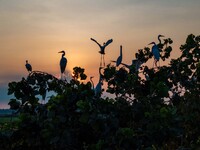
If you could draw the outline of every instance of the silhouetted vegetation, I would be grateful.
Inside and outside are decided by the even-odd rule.
[[[40,149],[59,150],[63,149],[76,150],[119,150],[142,149],[149,150],[164,149],[168,150],[179,149],[196,149],[200,147],[200,130],[199,126],[200,118],[200,57],[200,36],[190,35],[187,38],[185,44],[180,46],[181,56],[175,59],[171,59],[170,64],[156,68],[151,68],[143,64],[140,69],[133,66],[131,70],[125,67],[116,67],[109,64],[103,71],[103,80],[108,86],[106,91],[115,95],[115,98],[104,98],[95,96],[91,82],[81,82],[87,78],[82,67],[74,67],[74,78],[69,82],[58,79],[48,73],[38,72],[33,72],[27,77],[18,82],[13,82],[9,83],[8,94],[14,94],[15,98],[9,102],[11,108],[19,111],[19,120],[15,129],[9,134],[0,133],[0,147],[6,149],[15,149],[19,150],[26,149]],[[162,60],[169,59],[172,49],[171,44],[174,42],[169,38],[158,44]],[[139,50],[136,56],[142,63],[146,62],[152,58],[151,50],[147,47],[143,49]],[[46,94],[51,91],[54,92],[54,96],[51,96],[46,104],[39,104],[40,97],[45,100]]]

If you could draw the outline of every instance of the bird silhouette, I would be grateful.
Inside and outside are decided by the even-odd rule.
[[[160,37],[164,37],[164,35],[160,35],[159,33],[158,38],[159,43],[157,44],[162,44],[161,41]]]
[[[154,68],[154,63],[157,68],[157,62],[158,62],[160,58],[160,54],[159,49],[156,43],[154,42],[152,42],[147,45],[149,45],[153,44],[152,49],[152,51],[151,51],[154,57],[154,61],[153,66]]]
[[[92,85],[92,89],[94,90],[94,83],[92,79],[93,78],[95,77],[91,76],[90,79],[90,81]]]
[[[32,71],[32,67],[28,62],[28,60],[26,60],[26,62],[25,66],[28,72],[31,73]]]
[[[67,59],[63,56],[65,56],[65,51],[64,50],[57,53],[62,53],[62,56],[60,60],[60,66],[61,76],[61,80],[64,73],[65,73],[65,69],[67,64]]]
[[[130,73],[134,73],[140,69],[140,66],[144,63],[142,62],[141,61],[137,59],[133,59],[132,62],[133,63],[129,65],[124,63],[120,63],[123,65],[127,68],[128,68]]]
[[[91,40],[95,42],[100,48],[100,51],[99,52],[101,55],[100,67],[102,67],[102,62],[104,67],[105,67],[105,59],[104,61],[105,50],[106,46],[107,46],[114,41],[111,39],[110,39],[105,43],[102,44],[104,45],[99,44],[95,39],[91,38]]]
[[[122,60],[122,44],[120,47],[120,55],[117,59],[116,64],[117,67],[121,64]]]
[[[158,35],[158,39],[159,43],[157,45],[159,49],[161,59],[164,60],[165,60],[164,56],[163,55],[163,50],[162,50],[164,46],[164,43],[162,43],[160,38],[165,36],[163,35]]]
[[[90,80],[92,84],[92,87],[94,91],[96,97],[100,97],[102,92],[103,78],[103,74],[102,76],[101,71],[102,67],[99,67],[99,80],[95,88],[94,87],[94,82],[92,80],[93,77],[90,77]]]
[[[154,42],[149,43],[149,45],[153,44],[152,49],[152,53],[154,57],[153,68],[155,63],[156,68],[157,66],[157,62],[159,62],[160,56],[162,58],[161,54],[159,53],[162,52],[163,44],[161,43],[161,39],[160,38],[165,36],[160,34],[159,33],[158,38],[159,43],[157,44]]]

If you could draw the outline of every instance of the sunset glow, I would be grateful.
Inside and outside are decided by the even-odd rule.
[[[60,50],[65,50],[68,61],[66,70],[71,74],[74,66],[79,66],[84,68],[89,80],[89,76],[94,76],[94,82],[96,83],[98,79],[98,69],[100,61],[99,47],[89,39],[94,37],[100,44],[112,38],[113,42],[106,49],[105,60],[108,65],[112,60],[116,60],[119,54],[119,47],[123,44],[123,63],[131,63],[131,60],[135,58],[135,52],[139,49],[146,47],[149,42],[157,41],[157,35],[162,34],[170,38],[174,41],[173,46],[172,59],[180,55],[179,50],[180,45],[184,43],[188,34],[192,33],[198,35],[199,33],[200,21],[199,17],[200,11],[200,1],[194,0],[187,1],[185,0],[166,1],[162,0],[144,1],[132,0],[112,0],[114,1],[100,0],[96,1],[88,0],[81,1],[75,0],[46,1],[32,0],[27,1],[23,0],[14,1],[0,0],[0,20],[1,24],[0,29],[0,66],[1,70],[0,75],[0,85],[3,85],[0,92],[0,104],[2,109],[9,101],[9,97],[5,99],[7,84],[12,81],[20,80],[23,77],[25,77],[29,74],[25,68],[25,60],[29,60],[34,70],[47,72],[57,77],[60,77],[59,62],[61,57]],[[164,64],[161,60],[160,64]]]

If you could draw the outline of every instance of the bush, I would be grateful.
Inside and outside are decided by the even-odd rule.
[[[104,69],[102,77],[107,84],[107,92],[115,95],[115,98],[102,98],[95,95],[91,82],[81,82],[88,77],[84,74],[84,69],[77,67],[74,68],[74,78],[69,82],[60,80],[47,73],[39,72],[33,72],[27,77],[18,82],[13,82],[9,83],[9,87],[8,94],[14,94],[15,98],[10,101],[11,108],[19,110],[20,116],[20,122],[16,131],[10,136],[8,141],[1,140],[5,138],[0,138],[1,142],[10,142],[9,149],[57,149],[110,150],[151,149],[179,149],[183,148],[194,149],[198,149],[200,142],[200,129],[198,125],[200,121],[200,112],[199,103],[200,95],[199,91],[200,83],[200,65],[199,61],[200,57],[200,50],[199,46],[200,36],[195,36],[191,34],[187,38],[185,44],[180,47],[182,53],[180,57],[171,60],[169,66],[161,66],[156,69],[143,65],[139,70],[134,66],[116,68],[110,64]],[[170,45],[174,42],[169,38],[158,45],[162,54],[161,57],[164,60],[169,59],[172,48]],[[144,63],[152,58],[151,50],[146,47],[136,53],[137,59]],[[46,104],[39,104],[38,94],[44,99],[49,91],[55,92],[55,96],[51,96]]]

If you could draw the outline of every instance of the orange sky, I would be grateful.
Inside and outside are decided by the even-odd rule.
[[[118,57],[119,53],[119,46],[123,44],[123,62],[130,63],[134,59],[134,55],[137,50],[145,47],[149,43],[153,41],[157,41],[157,35],[162,34],[174,40],[172,56],[174,58],[178,56],[179,52],[179,46],[184,43],[187,36],[191,33],[199,36],[200,18],[199,20],[200,8],[200,0],[168,0],[146,0],[142,1],[138,0],[114,0],[110,1],[106,0],[61,0],[57,1],[53,0],[46,1],[32,0],[20,0],[14,1],[0,0],[0,66],[1,70],[0,75],[0,106],[8,102],[5,91],[8,82],[13,81],[20,80],[22,76],[27,76],[27,72],[25,68],[25,60],[29,60],[34,70],[38,70],[47,72],[57,76],[59,75],[59,61],[61,56],[57,51],[65,50],[68,61],[67,70],[72,71],[72,67],[79,66],[85,68],[87,76],[95,76],[94,80],[96,84],[98,77],[98,68],[100,61],[99,47],[95,43],[90,40],[91,37],[95,39],[100,43],[105,42],[112,37],[113,41],[106,49],[105,59],[107,64]]]

